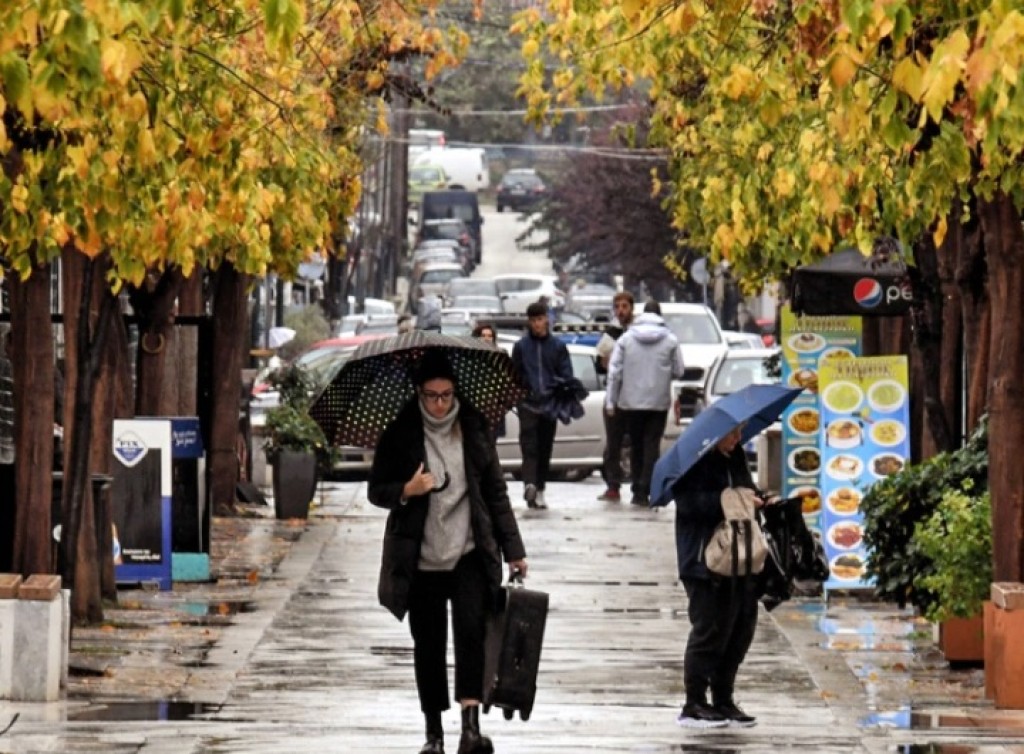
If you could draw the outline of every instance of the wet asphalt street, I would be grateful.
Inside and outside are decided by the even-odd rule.
[[[529,722],[504,720],[498,709],[483,717],[482,727],[502,753],[561,752],[1024,752],[1024,713],[995,711],[982,697],[980,670],[951,672],[933,646],[930,626],[897,609],[842,596],[794,601],[760,617],[757,635],[738,682],[737,701],[760,721],[754,729],[680,730],[674,722],[682,697],[682,656],[687,630],[684,593],[676,581],[671,508],[657,511],[595,501],[602,488],[596,476],[584,482],[549,485],[547,511],[529,511],[516,502],[531,567],[528,587],[550,592],[551,602],[536,706]],[[119,658],[95,659],[95,681],[74,679],[67,702],[23,706],[0,702],[0,728],[15,720],[0,738],[0,753],[63,752],[227,753],[232,752],[418,752],[423,738],[413,678],[409,630],[376,604],[376,576],[385,513],[367,504],[362,483],[328,484],[307,526],[274,522],[267,508],[231,557],[214,561],[220,582],[195,592],[214,605],[218,592],[246,598],[214,620],[191,623],[183,617],[194,602],[188,589],[144,597],[173,618],[146,632],[142,610],[136,634],[122,625],[115,648],[99,632],[78,637],[74,663],[89,665],[89,654],[124,652]],[[457,750],[458,712],[445,713],[448,751]],[[522,486],[512,482],[509,490],[517,499]],[[245,574],[257,562],[274,564]]]

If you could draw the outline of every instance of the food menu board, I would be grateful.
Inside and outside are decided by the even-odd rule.
[[[820,438],[821,418],[819,400],[820,365],[831,361],[853,359],[861,353],[861,318],[857,316],[796,316],[787,305],[781,309],[782,382],[786,385],[804,387],[805,391],[788,407],[781,417],[783,450],[782,455],[783,470],[781,495],[785,498],[800,496],[805,519],[810,528],[820,530],[820,519],[823,499],[820,484],[821,456]]]
[[[902,469],[909,458],[909,415],[908,364],[905,356],[886,356],[833,361],[822,365],[819,371],[822,451],[821,495],[824,503],[821,516],[821,529],[830,567],[830,578],[824,585],[826,589],[850,589],[870,586],[863,574],[866,552],[863,540],[863,517],[859,511],[860,500],[874,482]]]

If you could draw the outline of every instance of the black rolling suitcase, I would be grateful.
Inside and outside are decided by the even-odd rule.
[[[511,719],[517,709],[523,722],[529,719],[534,704],[538,671],[549,600],[547,593],[524,588],[519,578],[501,589],[498,608],[488,621],[484,669],[484,711],[488,712],[491,706],[502,708],[505,719]]]

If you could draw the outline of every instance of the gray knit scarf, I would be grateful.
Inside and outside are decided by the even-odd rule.
[[[427,467],[434,476],[436,486],[442,486],[446,473],[450,481],[445,489],[430,494],[428,512],[420,552],[419,569],[430,571],[451,571],[462,556],[474,548],[461,427],[458,422],[459,400],[454,398],[450,411],[440,420],[429,414],[420,400],[419,405],[423,422]]]

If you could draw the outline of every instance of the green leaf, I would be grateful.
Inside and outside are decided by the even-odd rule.
[[[9,52],[0,57],[0,81],[2,81],[5,98],[16,105],[26,119],[32,121],[32,102],[29,84],[30,77],[28,64],[21,56],[13,52]]]

